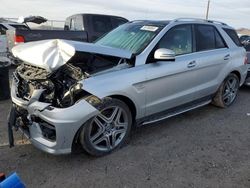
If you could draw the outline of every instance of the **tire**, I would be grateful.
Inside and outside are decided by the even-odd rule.
[[[106,101],[100,106],[99,110],[101,113],[87,121],[83,126],[82,130],[81,130],[79,139],[82,146],[85,151],[89,154],[95,156],[102,156],[112,152],[117,149],[124,145],[128,140],[131,131],[132,123],[132,115],[130,110],[126,104],[122,101],[117,99],[113,99]]]
[[[238,76],[232,73],[229,74],[229,75],[223,82],[216,93],[215,97],[213,99],[212,105],[213,103],[214,105],[222,108],[226,108],[233,104],[238,94],[239,84],[239,80]]]

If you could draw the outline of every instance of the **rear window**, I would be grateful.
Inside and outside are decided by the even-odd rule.
[[[93,27],[95,28],[93,28],[95,32],[100,33],[105,33],[111,30],[112,28],[111,22],[109,17],[99,16],[93,16]]]
[[[233,41],[237,46],[241,47],[242,45],[238,36],[235,30],[226,28],[223,28],[223,29]]]
[[[27,26],[23,25],[17,25],[11,24],[9,25],[15,28],[15,29],[22,30],[29,30],[29,28]]]

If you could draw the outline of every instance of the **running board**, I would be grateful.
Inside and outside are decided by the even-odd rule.
[[[202,107],[209,104],[209,102],[210,104],[212,100],[207,100],[209,101],[206,101],[202,103],[197,104],[192,106],[190,106],[186,108],[184,108],[181,110],[180,111],[176,110],[172,112],[170,112],[166,114],[164,115],[166,116],[162,116],[159,118],[152,119],[148,121],[143,122],[142,125],[146,125],[158,122],[169,118],[175,116],[189,111],[194,109]]]

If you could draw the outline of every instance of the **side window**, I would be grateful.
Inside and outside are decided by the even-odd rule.
[[[242,45],[238,36],[235,30],[226,28],[223,28],[223,29],[229,36],[237,46],[242,46]]]
[[[7,28],[0,24],[0,35],[6,35],[6,32]]]
[[[82,16],[78,16],[76,17],[75,26],[75,30],[80,31],[84,30],[83,19],[82,21]]]
[[[93,28],[95,32],[101,33],[105,33],[111,30],[112,28],[111,21],[109,17],[97,16],[93,16]]]
[[[196,45],[196,50],[199,51],[214,50],[212,49],[225,48],[226,46],[226,45],[224,41],[215,27],[208,25],[196,25],[195,27]]]
[[[185,54],[192,53],[192,26],[190,25],[179,25],[169,30],[163,37],[160,41],[158,45],[158,48],[161,48],[170,49],[174,51],[176,55],[180,55]]]
[[[226,48],[227,46],[224,41],[220,34],[219,34],[217,30],[215,30],[215,36],[216,44],[216,48]]]
[[[214,28],[212,26],[204,25],[196,25],[195,29],[196,43],[196,50],[199,51],[203,51],[208,50],[215,49],[215,41]]]
[[[75,18],[71,18],[70,23],[70,30],[74,30],[75,26]]]

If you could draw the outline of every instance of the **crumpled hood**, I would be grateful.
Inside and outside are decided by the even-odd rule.
[[[13,55],[26,63],[42,68],[46,69],[48,72],[52,72],[56,70],[60,67],[65,64],[76,54],[80,52],[85,52],[99,54],[112,56],[129,59],[134,55],[130,52],[125,50],[114,48],[98,45],[92,43],[80,42],[65,40],[54,39],[52,40],[46,40],[26,43],[15,46],[12,50]]]

